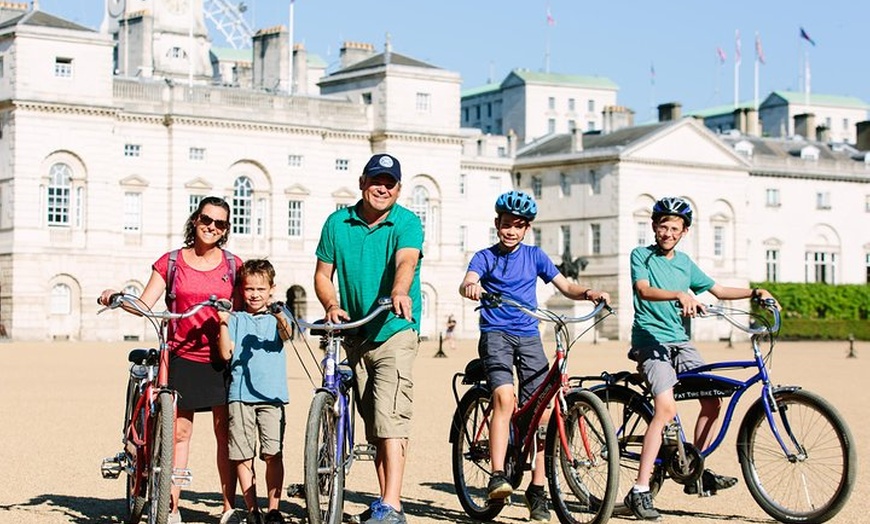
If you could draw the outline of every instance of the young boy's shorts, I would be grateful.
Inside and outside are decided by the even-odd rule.
[[[549,362],[545,354],[541,340],[539,336],[527,337],[520,337],[499,331],[481,332],[478,348],[478,352],[484,363],[489,388],[493,391],[500,386],[514,383],[513,370],[516,365],[519,388],[519,404],[522,405],[529,400],[534,392],[545,379],[549,369]]]
[[[258,440],[260,451],[259,455],[262,460],[267,456],[277,456],[282,454],[285,425],[284,404],[249,403],[234,401],[228,404],[229,418],[229,459],[235,461],[249,460],[255,457]]]
[[[677,382],[677,373],[688,371],[703,366],[705,362],[696,347],[689,342],[680,342],[676,343],[665,343],[653,346],[632,347],[627,356],[638,363],[637,368],[644,378],[654,396],[673,387]]]
[[[349,364],[355,373],[355,391],[358,410],[364,423],[367,442],[373,443],[377,440],[388,438],[409,438],[413,411],[413,384],[412,371],[419,344],[418,333],[410,328],[396,333],[382,343],[375,343],[363,340],[347,339],[346,350]]]

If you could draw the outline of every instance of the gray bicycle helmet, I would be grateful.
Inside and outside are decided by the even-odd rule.
[[[664,216],[678,216],[684,219],[686,228],[692,225],[693,211],[689,203],[683,199],[678,197],[665,197],[655,202],[652,211],[652,217],[655,222]]]
[[[517,191],[509,191],[499,196],[495,204],[495,210],[497,214],[507,213],[524,218],[531,221],[536,217],[537,211],[537,204],[531,196],[525,193]]]

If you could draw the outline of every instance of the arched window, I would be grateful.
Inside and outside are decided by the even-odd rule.
[[[426,233],[430,202],[428,190],[422,186],[415,186],[412,193],[412,197],[410,209],[420,218],[422,224],[424,235],[424,239],[428,237]]]
[[[234,184],[234,191],[232,203],[232,233],[236,234],[247,235],[251,234],[252,211],[253,197],[253,189],[251,180],[245,176],[238,177]]]
[[[68,227],[70,224],[70,202],[72,170],[67,164],[61,163],[54,163],[49,170],[49,183],[47,189],[47,221],[50,226],[64,226]]]
[[[51,314],[62,315],[67,315],[71,313],[71,301],[72,293],[70,287],[65,284],[57,284],[52,287],[50,298],[50,310]]]

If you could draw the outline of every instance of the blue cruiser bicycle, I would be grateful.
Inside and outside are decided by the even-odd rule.
[[[707,449],[698,449],[688,442],[678,415],[664,430],[664,440],[656,462],[650,487],[655,495],[667,477],[680,484],[693,486],[699,495],[704,495],[701,480],[705,458],[720,447],[732,422],[736,406],[745,393],[757,383],[761,386],[756,398],[741,421],[737,441],[738,458],[746,484],[752,496],[762,509],[776,520],[786,523],[822,523],[834,517],[848,500],[855,481],[857,461],[854,441],[844,420],[834,407],[821,397],[795,385],[777,386],[772,384],[768,368],[782,318],[773,300],[759,302],[769,316],[721,306],[706,306],[706,316],[717,316],[750,335],[753,360],[712,363],[678,375],[679,382],[673,389],[677,402],[702,398],[729,398],[723,422],[714,440]],[[590,387],[608,407],[616,430],[620,456],[620,492],[626,491],[636,477],[644,434],[654,412],[652,396],[638,373],[622,372],[591,377],[571,377],[576,385],[601,382]],[[742,369],[754,370],[754,374],[745,380],[738,380],[716,372]],[[619,500],[614,511],[615,515],[630,513]],[[766,339],[769,345],[764,355],[759,344]],[[742,322],[737,316],[753,321]]]

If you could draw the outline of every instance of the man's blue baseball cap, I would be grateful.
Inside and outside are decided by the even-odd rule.
[[[376,176],[383,173],[391,176],[397,181],[401,181],[401,168],[399,160],[388,154],[374,154],[363,169],[363,175],[369,177]]]

